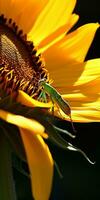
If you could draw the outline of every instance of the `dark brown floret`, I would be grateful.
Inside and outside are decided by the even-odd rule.
[[[42,62],[41,55],[36,55],[37,51],[34,46],[33,42],[27,41],[27,35],[22,33],[24,32],[23,31],[18,29],[18,27],[15,22],[12,21],[12,19],[6,19],[3,14],[0,17],[0,87],[5,90],[7,94],[11,94],[15,91],[22,90],[27,93],[32,97],[36,97],[40,91],[39,90],[38,85],[39,79],[44,78],[48,78],[48,76],[47,72],[44,67],[44,63]]]

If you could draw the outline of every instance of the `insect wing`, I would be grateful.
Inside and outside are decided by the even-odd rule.
[[[71,109],[67,101],[66,101],[60,96],[61,97],[56,99],[58,100],[56,101],[59,106],[64,113],[69,116],[71,115]]]

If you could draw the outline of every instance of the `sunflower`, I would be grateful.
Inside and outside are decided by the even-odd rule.
[[[99,23],[92,23],[84,25],[72,32],[68,33],[78,20],[79,16],[72,13],[76,3],[76,0],[55,0],[57,1],[49,0],[50,1],[44,0],[41,1],[37,0],[29,0],[25,3],[24,0],[0,0],[0,86],[1,90],[16,101],[23,105],[30,107],[42,107],[47,109],[53,107],[48,96],[47,98],[48,102],[44,103],[37,100],[41,92],[41,89],[38,84],[40,79],[45,79],[48,84],[53,79],[53,86],[61,93],[62,97],[70,103],[72,116],[73,121],[84,122],[99,122],[100,120],[99,108],[100,98],[99,88],[100,80],[100,59],[95,59],[84,62],[86,55],[95,35],[96,31],[99,27]],[[19,114],[15,114],[13,109],[12,112],[8,111],[1,106],[0,109],[0,118],[8,123],[14,124],[19,127],[20,133],[25,149],[31,176],[32,190],[33,195],[36,200],[45,200],[49,199],[51,189],[53,173],[53,160],[48,147],[42,137],[48,137],[42,124],[38,122],[38,120],[28,118]],[[55,114],[66,119],[68,118],[61,109],[54,104]],[[1,101],[3,97],[1,94]]]

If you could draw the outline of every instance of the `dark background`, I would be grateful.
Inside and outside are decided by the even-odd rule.
[[[77,138],[73,140],[73,144],[76,145],[86,152],[89,157],[91,160],[95,160],[97,164],[93,165],[89,164],[85,159],[80,153],[67,151],[60,149],[56,146],[52,145],[49,142],[50,149],[52,153],[54,158],[59,166],[60,169],[64,179],[60,179],[56,169],[55,170],[54,180],[53,184],[53,188],[50,200],[65,200],[69,199],[74,200],[74,199],[81,200],[92,200],[100,199],[100,123],[89,123],[85,124],[75,123],[75,126],[77,130]],[[78,0],[76,5],[75,12],[80,15],[80,19],[76,26],[77,27],[89,22],[100,22],[100,1],[98,0]],[[30,188],[30,183],[28,179],[22,175],[21,175],[16,169],[14,173],[15,175],[15,180],[19,196],[18,200],[32,200]],[[88,59],[100,57],[100,30],[98,30],[96,34],[96,36],[92,45],[91,48],[88,53],[87,58]],[[63,125],[61,122],[61,126]],[[72,142],[71,140],[68,141]]]

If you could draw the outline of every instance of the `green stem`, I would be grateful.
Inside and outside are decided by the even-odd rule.
[[[15,188],[14,183],[13,176],[12,161],[11,154],[11,150],[9,145],[4,134],[0,133],[0,200],[16,200]]]

